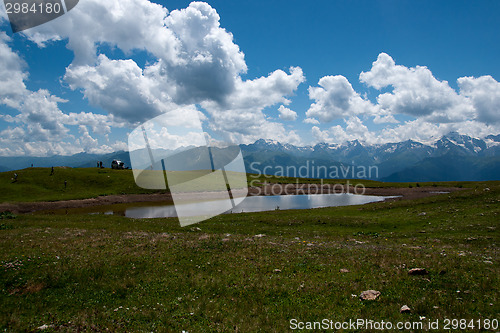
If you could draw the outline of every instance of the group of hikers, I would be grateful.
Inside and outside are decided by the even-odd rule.
[[[18,180],[19,175],[16,173],[15,172],[12,179],[12,183],[16,183]],[[97,168],[104,168],[103,162],[102,161],[98,161],[97,164]],[[50,176],[54,175],[55,171],[54,167],[52,165],[51,169]],[[64,183],[64,187],[67,188],[67,180],[65,180]],[[31,164],[31,168],[35,167],[33,166],[35,165]]]
[[[16,183],[18,180],[19,175],[16,173],[14,173],[14,175],[12,179],[12,183]],[[55,172],[55,170],[53,166],[51,168],[50,176],[53,176]],[[67,188],[67,180],[64,180],[64,188]],[[33,164],[31,164],[32,169],[33,168]],[[102,165],[102,162],[101,163]]]

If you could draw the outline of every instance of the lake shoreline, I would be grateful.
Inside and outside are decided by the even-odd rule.
[[[322,194],[347,193],[366,195],[396,197],[398,198],[389,198],[386,200],[413,200],[423,198],[448,192],[454,192],[464,189],[453,187],[430,187],[396,188],[365,188],[363,194],[360,188],[356,189],[352,186],[348,187],[341,185],[325,184],[321,185],[317,184],[267,184],[267,185],[255,187],[249,187],[248,196],[293,195]],[[67,200],[46,202],[27,202],[5,203],[0,204],[0,211],[9,211],[13,213],[20,214],[30,213],[41,211],[64,209],[81,208],[120,204],[145,203],[149,202],[153,203],[162,202],[168,203],[173,201],[170,193],[156,193],[152,194],[132,194],[101,196],[94,198],[75,200]],[[195,200],[200,197],[200,193],[186,193],[186,196]],[[217,193],[213,193],[212,199],[217,199]]]

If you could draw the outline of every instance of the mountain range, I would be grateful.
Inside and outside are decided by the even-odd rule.
[[[296,176],[316,178],[365,178],[386,181],[399,181],[403,182],[418,181],[437,181],[500,180],[500,135],[491,135],[481,139],[452,132],[431,143],[422,143],[411,140],[401,142],[375,145],[366,145],[357,140],[341,144],[320,143],[313,146],[300,147],[289,144],[283,144],[277,141],[261,139],[252,144],[240,145],[247,172],[271,174],[282,176]],[[36,167],[65,166],[74,167],[95,167],[100,160],[108,168],[113,159],[119,159],[130,167],[130,157],[128,152],[120,151],[108,154],[95,154],[81,153],[70,156],[32,157],[0,157],[0,171],[10,171],[28,167],[32,164]],[[180,150],[163,152],[169,156],[177,154]]]
[[[253,167],[275,165],[283,161],[287,161],[288,165],[304,165],[306,160],[315,161],[315,166],[326,165],[339,165],[344,169],[349,168],[357,170],[361,168],[377,167],[378,175],[372,174],[365,178],[387,181],[431,181],[500,180],[500,135],[490,135],[483,139],[475,138],[455,132],[451,132],[435,141],[426,144],[411,140],[395,143],[390,143],[375,145],[365,145],[356,140],[341,144],[334,144],[320,143],[314,146],[299,147],[270,140],[259,140],[252,145],[241,145],[247,164],[258,161]]]

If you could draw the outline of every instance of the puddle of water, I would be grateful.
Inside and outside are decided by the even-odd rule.
[[[225,213],[257,212],[277,210],[300,209],[306,209],[341,206],[358,205],[375,202],[379,202],[392,197],[386,196],[376,196],[358,195],[342,193],[342,194],[293,195],[265,196],[250,196],[233,209]],[[106,208],[102,207],[95,211],[86,213],[119,215],[133,218],[150,218],[173,217],[177,216],[175,207],[171,204],[162,204],[160,203],[144,205],[144,203],[140,206],[124,206],[116,207],[110,206]],[[224,200],[212,200],[214,201],[196,202],[190,203],[182,205],[183,211],[193,212],[191,216],[205,215],[226,204]],[[66,210],[66,213],[71,213],[71,210]]]

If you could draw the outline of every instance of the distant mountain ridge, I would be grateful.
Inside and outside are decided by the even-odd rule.
[[[250,145],[241,145],[243,152],[267,151],[283,152],[304,157],[316,157],[320,155],[328,157],[340,162],[354,163],[381,163],[396,156],[410,152],[415,153],[420,156],[431,157],[435,157],[442,156],[450,152],[456,155],[465,156],[497,156],[500,152],[500,135],[491,135],[483,139],[474,138],[454,132],[451,132],[437,140],[432,144],[424,144],[413,140],[409,140],[395,143],[391,143],[372,145],[364,145],[358,140],[349,141],[343,144],[336,144],[320,143],[313,146],[298,147],[288,144],[282,144],[278,141],[261,139]]]
[[[49,167],[56,166],[79,167],[96,167],[98,161],[102,161],[105,167],[110,167],[113,159],[120,159],[130,166],[129,152],[121,151],[105,154],[92,154],[84,152],[68,156],[62,156],[58,155],[47,157],[20,156],[18,157],[0,157],[0,171],[8,171],[22,169],[30,167],[32,165],[35,167]]]
[[[371,145],[366,145],[357,140],[350,141],[343,144],[319,143],[313,146],[300,147],[271,140],[261,139],[251,144],[240,146],[248,172],[295,176],[292,172],[302,167],[302,176],[314,178],[336,178],[346,174],[345,170],[358,171],[363,168],[376,167],[378,172],[359,177],[389,181],[440,181],[455,180],[459,181],[472,180],[500,180],[500,135],[489,135],[483,139],[475,138],[455,132],[451,132],[428,145],[410,139],[402,142]],[[129,152],[120,151],[109,154],[93,154],[81,153],[70,156],[32,157],[0,157],[0,171],[16,170],[28,167],[32,164],[36,167],[64,166],[75,167],[93,167],[101,160],[107,168],[113,159],[123,160],[126,166],[130,166]],[[318,168],[332,170],[318,175]],[[169,155],[174,155],[180,150],[164,152]],[[286,168],[289,174],[282,174]],[[333,171],[337,171],[337,177]]]
[[[430,144],[426,144],[411,140],[401,142],[372,145],[365,145],[356,140],[341,144],[320,143],[313,146],[299,147],[270,140],[258,140],[253,144],[240,146],[246,159],[250,157],[256,160],[260,160],[262,165],[269,165],[273,163],[262,159],[263,153],[287,154],[301,159],[329,161],[346,166],[367,167],[375,165],[378,169],[378,176],[368,178],[389,181],[490,180],[500,180],[500,135],[491,135],[483,139],[473,138],[453,131]]]

